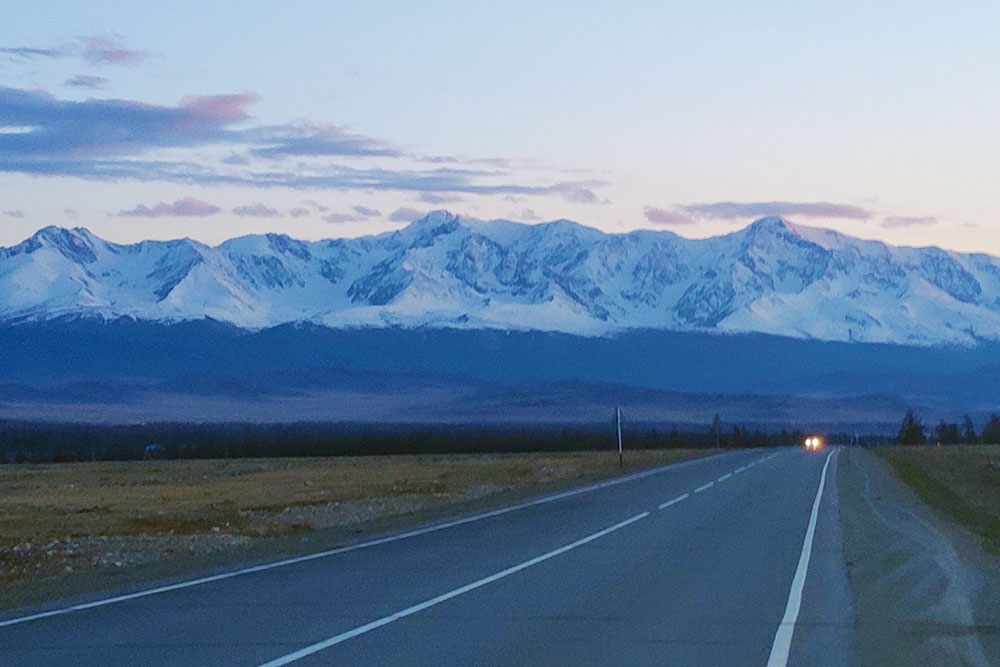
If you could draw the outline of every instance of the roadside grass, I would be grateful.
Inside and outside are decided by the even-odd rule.
[[[70,595],[133,585],[149,580],[327,548],[382,531],[395,530],[448,516],[501,505],[594,480],[713,454],[718,450],[671,449],[628,452],[624,469],[618,466],[617,453],[593,452],[248,459],[0,465],[0,608],[10,608]]]
[[[987,445],[973,446],[964,445],[941,447],[928,446],[918,447],[884,447],[873,450],[891,464],[897,475],[913,489],[920,498],[949,518],[961,524],[982,538],[984,546],[991,554],[1000,555],[1000,445]]]

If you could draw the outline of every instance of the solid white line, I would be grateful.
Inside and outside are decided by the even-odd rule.
[[[669,501],[663,503],[658,506],[658,509],[662,510],[686,499],[689,497],[689,493],[685,493]]]
[[[694,493],[699,493],[713,486],[715,482],[709,482],[699,487],[694,490]]]
[[[458,588],[384,617],[265,663],[259,667],[277,667],[288,664],[383,626],[484,586],[600,538],[648,516],[650,512],[644,512],[569,544]]]
[[[835,450],[830,452],[824,464],[806,532],[801,555],[793,578],[784,616],[778,627],[766,667],[785,667],[788,661],[793,633],[801,605],[802,595],[807,573],[815,530],[828,467]]]
[[[498,516],[523,509],[636,480],[667,471],[689,466],[712,459],[718,455],[713,455],[667,465],[597,483],[510,506],[458,519],[368,541],[219,574],[90,602],[0,621],[0,628],[123,602],[224,580],[376,546],[426,534]]]
[[[723,475],[716,480],[716,481],[721,482],[726,480],[732,477],[732,473],[728,473],[724,475]]]

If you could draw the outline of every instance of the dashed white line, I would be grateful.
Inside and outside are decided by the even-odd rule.
[[[793,633],[801,605],[802,595],[807,573],[815,530],[828,467],[834,451],[831,451],[824,464],[806,532],[800,558],[792,582],[784,616],[777,629],[767,665],[767,667],[787,667]]]
[[[714,482],[709,482],[699,487],[694,490],[694,493],[699,493],[706,490],[711,487],[716,483]]]
[[[277,667],[289,664],[303,658],[421,611],[491,583],[593,541],[649,516],[649,512],[644,512],[591,535],[476,581],[384,617],[334,636],[263,664],[261,667]]]
[[[724,475],[723,475],[716,480],[718,482],[722,482],[732,477],[732,473],[728,473]]]
[[[741,466],[733,471],[733,474],[738,474],[743,472],[746,470],[746,466]]]
[[[688,498],[690,494],[685,493],[669,501],[663,503],[658,506],[658,509],[662,510],[684,500]]]
[[[186,581],[47,611],[0,621],[0,628],[90,609],[188,588],[332,556],[343,553],[369,548],[446,529],[506,514],[512,512],[659,474],[665,471],[688,467],[714,458],[714,455],[672,464],[600,482],[521,503],[409,531],[346,546]]]

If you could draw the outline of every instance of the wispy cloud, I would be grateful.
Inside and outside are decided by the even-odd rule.
[[[454,203],[463,202],[465,198],[450,194],[444,194],[433,192],[422,192],[417,197],[418,200],[426,203],[437,205],[447,203]]]
[[[670,210],[652,206],[646,206],[643,210],[646,219],[650,222],[659,225],[673,226],[678,225],[689,225],[695,222],[690,216],[685,213],[674,210]]]
[[[152,218],[163,217],[205,217],[219,213],[221,209],[216,206],[192,197],[188,197],[171,203],[161,202],[151,207],[140,203],[133,209],[119,211],[118,215],[128,217],[148,217]]]
[[[84,88],[94,90],[99,90],[106,89],[110,83],[108,79],[100,76],[78,74],[71,77],[64,82],[64,85],[74,87]]]
[[[309,209],[302,207],[295,207],[289,211],[289,215],[294,218],[298,218],[310,215]]]
[[[79,213],[76,209],[72,208],[64,208],[63,212],[66,217],[72,220],[79,220]]]
[[[0,47],[0,54],[22,58],[32,58],[36,57],[51,58],[65,57],[66,54],[63,50],[52,48],[18,47]]]
[[[82,48],[82,57],[89,62],[97,64],[111,64],[128,66],[140,63],[148,56],[144,50],[131,49],[125,46],[117,36],[88,36],[78,38],[78,43]]]
[[[140,64],[148,55],[145,51],[127,47],[119,35],[92,35],[78,37],[63,45],[50,47],[30,47],[24,46],[0,47],[0,54],[21,58],[80,58],[89,63],[97,65],[113,65],[128,66]]]
[[[352,207],[353,212],[349,213],[333,212],[321,217],[324,221],[332,223],[361,222],[365,221],[373,217],[378,217],[382,215],[378,210],[358,205]]]
[[[350,156],[376,156],[399,157],[404,154],[401,150],[389,144],[370,137],[351,133],[336,125],[300,122],[291,124],[264,126],[245,131],[241,137],[248,143],[265,145],[251,150],[252,155],[267,158]]]
[[[889,216],[884,218],[880,224],[881,227],[888,229],[919,226],[932,226],[938,224],[938,219],[932,216],[918,217],[896,216]]]
[[[311,199],[307,199],[302,202],[307,205],[314,210],[318,212],[328,212],[330,209],[330,207],[319,203]]]
[[[411,222],[425,216],[426,212],[413,208],[403,207],[396,210],[388,216],[390,221],[397,222]]]
[[[382,215],[378,210],[363,206],[352,206],[353,210],[359,215],[367,218],[374,217],[378,217]]]
[[[847,204],[824,202],[791,202],[783,201],[761,202],[726,202],[697,203],[679,207],[681,211],[694,218],[723,219],[734,219],[773,216],[796,216],[810,218],[836,218],[860,220],[869,220],[874,214],[867,209]]]
[[[240,206],[234,208],[233,213],[242,217],[255,217],[266,218],[281,217],[282,213],[276,209],[265,205],[262,203],[256,203],[256,204]]]
[[[4,210],[3,214],[9,217],[16,218],[24,218],[24,212],[19,209],[12,209],[8,210]]]
[[[426,167],[419,158],[406,154],[388,142],[354,133],[331,124],[301,123],[245,127],[252,119],[246,108],[258,100],[255,92],[183,97],[175,107],[118,99],[59,100],[48,93],[0,87],[0,126],[26,128],[19,132],[0,133],[0,171],[79,177],[84,179],[158,181],[203,185],[225,185],[271,188],[403,191],[419,193],[430,199],[471,195],[556,196],[573,203],[598,204],[607,202],[594,191],[605,183],[593,180],[535,184],[523,184],[504,171],[454,167]],[[191,150],[190,160],[169,161],[146,158],[164,148]],[[343,163],[344,159],[382,158],[398,166],[360,169]],[[228,157],[207,161],[203,148],[228,148]]]

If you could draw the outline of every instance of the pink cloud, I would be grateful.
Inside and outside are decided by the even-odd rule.
[[[189,112],[192,118],[212,121],[212,125],[224,125],[250,118],[243,107],[258,102],[260,97],[254,92],[245,92],[236,94],[227,94],[206,96],[188,95],[182,98],[179,106]]]
[[[80,37],[84,59],[92,63],[99,64],[134,65],[145,59],[147,55],[145,51],[126,48],[119,39],[100,36]]]
[[[648,206],[644,208],[644,215],[649,222],[660,225],[687,225],[695,223],[692,219],[685,214],[674,210],[669,210],[656,207]]]
[[[221,208],[192,197],[188,197],[169,204],[162,201],[151,207],[141,204],[137,205],[134,209],[119,211],[118,216],[135,217],[206,217],[220,212]]]

